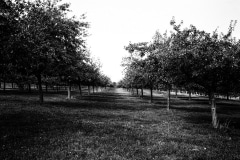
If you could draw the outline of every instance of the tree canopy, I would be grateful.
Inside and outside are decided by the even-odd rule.
[[[239,94],[239,79],[240,75],[239,72],[240,66],[239,59],[240,61],[239,42],[231,36],[237,21],[231,21],[228,32],[225,34],[216,32],[210,33],[197,29],[198,28],[192,25],[182,29],[183,22],[177,25],[174,19],[169,22],[173,29],[169,35],[166,33],[162,34],[157,31],[153,37],[153,41],[149,42],[133,43],[135,44],[130,43],[126,48],[130,54],[130,55],[124,63],[128,62],[125,68],[126,72],[125,77],[120,83],[126,87],[135,87],[127,85],[126,80],[129,83],[134,84],[139,83],[139,80],[145,79],[144,87],[152,89],[154,87],[161,86],[164,88],[169,90],[168,97],[168,104],[167,108],[169,109],[170,105],[170,91],[173,86],[176,88],[183,88],[189,92],[194,91],[202,92],[209,95],[209,100],[210,98],[213,118],[213,126],[217,128],[218,122],[216,114],[215,94],[225,94],[234,93],[235,95]],[[132,58],[133,53],[140,57],[145,57],[141,59]],[[140,72],[140,67],[143,72]],[[150,86],[146,84],[151,84]]]
[[[69,16],[70,6],[68,3],[59,3],[62,1],[56,0],[37,0],[33,1],[17,0],[7,0],[0,3],[3,3],[0,15],[0,31],[1,53],[0,58],[1,72],[0,76],[2,80],[11,80],[19,85],[21,80],[26,83],[33,79],[38,83],[40,103],[43,103],[42,81],[46,83],[51,79],[55,79],[56,82],[62,81],[69,84],[78,80],[86,82],[86,78],[81,78],[87,75],[87,73],[91,74],[91,82],[96,81],[101,74],[99,71],[100,68],[93,63],[90,63],[91,59],[87,52],[86,40],[87,36],[87,30],[89,27],[89,23],[85,21],[86,16],[82,15],[78,18]]]

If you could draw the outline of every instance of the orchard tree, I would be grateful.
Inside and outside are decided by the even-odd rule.
[[[151,84],[150,88],[154,86],[154,84],[158,86],[159,84],[168,88],[168,103],[167,107],[169,110],[170,104],[170,90],[172,86],[184,88],[189,92],[189,98],[191,98],[191,91],[198,91],[207,93],[211,102],[212,122],[213,126],[217,128],[219,123],[217,118],[215,94],[220,94],[239,93],[239,79],[240,75],[239,71],[240,61],[240,53],[239,40],[238,42],[233,38],[231,36],[233,30],[236,23],[233,20],[230,24],[229,29],[227,34],[218,34],[216,31],[211,34],[204,31],[198,30],[195,26],[191,25],[189,28],[181,29],[182,22],[177,25],[174,19],[169,23],[173,26],[173,31],[169,37],[166,33],[162,35],[158,32],[154,35],[153,42],[145,43],[129,44],[126,48],[131,54],[129,62],[127,66],[125,77],[122,83],[126,86],[138,82],[137,80],[146,76],[147,78],[146,82]],[[146,57],[141,61],[145,63],[142,69],[144,74],[137,74],[141,65],[137,63],[138,61],[132,58],[132,53],[134,53],[141,57]]]
[[[1,87],[1,81],[5,82],[4,83],[3,87],[4,91],[6,86],[5,84],[9,77],[11,77],[12,73],[10,70],[12,66],[11,63],[11,58],[9,54],[11,46],[11,38],[12,36],[16,31],[17,24],[19,20],[19,16],[18,11],[20,12],[24,9],[20,8],[17,8],[20,10],[16,10],[16,8],[12,3],[11,1],[2,1],[4,0],[0,1],[0,47],[0,89]]]
[[[82,63],[78,63],[77,66],[76,70],[77,74],[77,82],[79,90],[80,96],[82,96],[82,84],[86,84],[84,83],[88,80],[87,79],[86,73],[88,69],[88,64],[87,64],[89,60],[87,56],[85,55],[82,61]]]
[[[151,97],[150,100],[152,103],[153,99],[153,90],[154,84],[156,81],[156,75],[155,60],[153,57],[149,56],[151,53],[152,49],[148,42],[144,42],[140,43],[133,43],[135,44],[130,43],[125,49],[128,50],[131,55],[132,56],[127,58],[130,59],[128,66],[130,74],[129,73],[130,77],[132,74],[132,83],[134,83],[134,82],[141,86],[141,91],[143,97],[143,87],[146,86],[150,89],[150,93]]]
[[[151,55],[149,55],[154,61],[153,65],[155,69],[156,75],[156,82],[160,84],[167,89],[167,110],[171,109],[170,108],[170,100],[171,96],[170,92],[172,88],[173,84],[175,84],[175,77],[172,76],[175,71],[172,67],[174,65],[175,65],[170,59],[172,52],[172,39],[171,35],[169,38],[167,35],[167,33],[161,34],[157,31],[154,36],[153,38],[153,42],[151,45],[152,50]]]
[[[170,103],[170,93],[171,87],[174,81],[174,79],[172,76],[172,72],[173,72],[172,68],[170,68],[168,64],[172,62],[169,59],[169,58],[171,51],[171,37],[167,37],[167,34],[162,35],[158,32],[157,31],[153,38],[153,42],[146,43],[140,43],[132,44],[130,43],[126,48],[131,54],[135,53],[136,54],[143,59],[136,61],[136,60],[132,62],[132,65],[135,64],[134,69],[140,76],[137,78],[140,80],[147,86],[150,88],[151,98],[151,103],[153,98],[152,94],[153,90],[154,87],[159,85],[163,86],[168,89],[167,108],[169,111]]]
[[[234,23],[230,25],[228,33],[225,35],[220,35],[215,32],[214,31],[212,35],[203,31],[196,30],[196,27],[192,26],[183,30],[180,30],[180,27],[177,26],[173,20],[172,24],[176,32],[174,35],[172,45],[173,43],[173,50],[175,55],[171,57],[178,69],[175,76],[187,85],[193,83],[198,85],[204,88],[205,92],[207,92],[211,101],[212,123],[214,128],[217,128],[219,123],[217,117],[215,95],[218,91],[218,88],[222,88],[223,82],[227,81],[224,79],[231,80],[228,78],[229,74],[225,74],[225,69],[232,74],[237,76],[236,71],[234,74],[234,65],[236,65],[238,61],[236,62],[233,57],[236,57],[236,52],[231,52],[227,49],[229,45],[230,40],[231,33],[234,27]],[[227,63],[231,59],[232,63]],[[230,82],[236,83],[233,81],[229,81]]]
[[[53,1],[49,0],[45,1],[38,0],[34,1],[30,1],[26,2],[17,0],[19,1],[14,1],[13,6],[19,10],[23,8],[23,11],[19,12],[20,15],[17,26],[18,32],[15,33],[12,40],[12,47],[11,56],[15,67],[27,71],[29,75],[33,75],[36,76],[38,83],[40,103],[43,103],[42,78],[46,75],[51,76],[53,67],[57,66],[61,68],[61,66],[68,66],[67,69],[74,68],[71,64],[76,58],[78,53],[78,49],[84,41],[84,37],[86,34],[85,30],[88,28],[88,24],[82,20],[86,17],[82,16],[80,20],[76,20],[74,17],[70,18],[67,17],[67,13],[69,12],[69,4],[58,4],[59,1]],[[54,68],[54,70],[59,71],[59,69]]]

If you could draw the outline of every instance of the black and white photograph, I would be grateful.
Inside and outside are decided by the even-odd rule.
[[[0,160],[240,160],[240,0],[0,0]]]

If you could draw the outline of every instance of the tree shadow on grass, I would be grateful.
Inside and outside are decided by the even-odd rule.
[[[204,97],[194,97],[190,100],[187,100],[189,99],[183,97],[183,98],[172,99],[171,102],[171,108],[185,111],[190,112],[199,112],[197,113],[211,112],[211,105],[209,102],[208,98]],[[240,103],[236,101],[229,101],[217,99],[216,101],[217,111],[218,113],[223,114],[232,115],[230,114],[240,113]]]
[[[176,107],[172,107],[172,109],[177,109],[175,110],[187,112],[188,113],[184,116],[183,117],[184,120],[189,123],[203,125],[207,125],[207,124],[212,127],[211,124],[212,120],[211,113],[211,109],[209,108],[205,108],[207,109],[192,107],[194,108],[190,108],[180,107],[182,108]],[[222,129],[225,130],[240,129],[240,118],[239,116],[240,114],[236,115],[233,114],[232,111],[227,112],[223,110],[220,110],[220,108],[218,108],[217,112],[219,123],[220,124]]]
[[[95,113],[93,112],[89,113],[75,114],[65,113],[50,115],[52,114],[27,111],[23,111],[15,113],[5,114],[0,117],[0,123],[1,129],[0,136],[1,140],[0,149],[1,153],[0,158],[3,159],[7,158],[10,159],[27,159],[36,158],[37,156],[44,157],[52,156],[52,152],[59,149],[67,151],[68,149],[72,152],[75,152],[70,148],[68,148],[73,142],[71,141],[80,142],[83,147],[83,155],[88,148],[94,149],[94,147],[89,145],[99,145],[92,142],[88,145],[88,137],[91,141],[97,139],[97,142],[104,146],[105,143],[109,147],[116,147],[121,143],[123,149],[132,147],[130,146],[135,146],[136,141],[138,141],[142,144],[147,143],[146,138],[141,136],[135,128],[124,126],[119,123],[119,121],[128,121],[128,116]],[[69,158],[73,157],[75,155],[71,155]]]
[[[150,150],[153,154],[152,158],[147,149],[147,148],[152,147],[158,139],[162,137],[161,131],[154,131],[154,136],[159,137],[155,140],[149,141],[148,136],[152,136],[148,129],[144,131],[144,127],[155,127],[163,121],[169,116],[168,112],[163,113],[160,109],[154,116],[155,109],[165,108],[166,99],[157,96],[154,104],[149,104],[146,100],[124,94],[110,92],[108,93],[95,93],[88,96],[84,95],[82,98],[78,97],[72,100],[59,100],[47,101],[43,106],[33,105],[32,100],[27,103],[20,101],[20,105],[29,105],[30,110],[22,110],[1,114],[0,119],[0,137],[2,143],[0,147],[0,159],[36,159],[61,159],[58,157],[52,157],[54,152],[63,154],[62,159],[72,159],[76,154],[80,155],[79,159],[90,159],[87,154],[93,151],[98,155],[93,158],[99,159],[102,154],[101,150],[107,153],[112,153],[117,151],[123,155],[130,155],[127,159],[154,159],[154,152]],[[171,124],[176,124],[175,128],[179,127],[178,119],[182,119],[188,123],[184,123],[184,131],[187,130],[192,134],[204,134],[208,135],[208,132],[215,132],[211,127],[211,114],[210,110],[206,111],[204,107],[200,107],[196,109],[197,105],[192,101],[184,103],[174,99],[172,108],[174,111],[172,116],[176,118]],[[162,154],[166,154],[168,148],[175,148],[173,142],[181,145],[185,143],[192,144],[201,145],[202,141],[191,139],[182,139],[178,137],[165,139],[166,145],[166,152],[160,148],[156,148],[156,154],[160,149]],[[168,153],[175,154],[180,149],[176,148]],[[151,108],[150,112],[137,112]],[[235,116],[236,120],[238,127],[240,122],[239,118]],[[180,154],[188,155],[183,148]],[[78,147],[76,152],[74,147]],[[168,147],[169,142],[172,146]],[[49,93],[49,97],[53,96]],[[143,124],[143,129],[140,128]],[[162,129],[160,125],[159,129]]]
[[[124,93],[116,93],[112,91],[113,92],[105,92],[95,93],[90,95],[76,96],[74,100],[65,101],[61,101],[57,102],[58,101],[50,102],[45,103],[51,105],[63,106],[69,108],[75,108],[92,109],[113,110],[126,110],[135,111],[144,110],[152,108],[153,109],[158,109],[162,107],[159,105],[150,104],[149,102],[144,99],[141,99],[138,97]]]
[[[77,99],[82,100],[84,100],[96,102],[115,102],[130,103],[134,103],[134,98],[136,97],[130,96],[129,95],[127,99],[125,95],[116,94],[96,93],[95,94],[82,96],[82,97],[77,96]]]
[[[184,118],[186,122],[194,124],[208,125],[211,126],[211,119],[212,121],[211,112],[211,108],[207,97],[194,97],[193,96],[191,100],[188,100],[188,97],[185,97],[181,96],[183,97],[173,98],[171,100],[171,104],[170,109],[174,109],[174,110],[182,112],[187,113],[182,115],[188,115],[183,117]],[[217,112],[219,121],[222,126],[225,125],[229,125],[223,127],[228,127],[231,129],[240,129],[240,103],[237,101],[229,101],[225,100],[217,99],[216,103],[217,107]],[[154,98],[154,103],[166,105],[166,99],[162,98]]]
[[[53,102],[49,102],[45,103],[46,106],[53,107],[61,107],[79,109],[84,109],[91,110],[95,109],[100,110],[111,110],[115,111],[113,110],[134,111],[141,111],[149,109],[160,109],[166,107],[164,106],[157,105],[146,103],[144,103],[144,102],[140,104],[137,102],[133,102],[129,100],[119,101],[113,101],[111,100],[109,101],[101,99],[95,99],[91,100],[87,99],[80,99],[82,100],[74,101],[65,101]]]
[[[240,103],[237,104],[235,103],[223,101],[219,101],[217,104],[217,109],[224,113],[228,114],[237,113],[235,112],[240,113]]]
[[[90,109],[112,110],[127,110],[131,111],[144,110],[152,108],[153,109],[157,109],[161,108],[161,105],[153,105],[144,99],[141,99],[135,96],[130,95],[124,92],[122,93],[118,93],[114,92],[114,90],[109,91],[111,92],[100,92],[88,95],[84,94],[83,96],[80,96],[78,92],[72,92],[72,94],[74,98],[69,100],[65,98],[68,96],[66,92],[53,93],[51,92],[44,94],[44,106],[53,107],[62,107],[80,109],[87,109],[92,110]],[[0,97],[0,100],[5,103],[5,102],[9,104],[24,105],[37,105],[39,104],[38,100],[38,96],[37,93],[32,94],[26,93],[18,93],[12,92],[4,96]]]
[[[66,132],[73,132],[80,131],[86,133],[90,132],[90,127],[86,125],[81,121],[95,121],[95,122],[107,120],[112,120],[116,119],[119,120],[128,118],[127,116],[119,115],[112,115],[96,113],[90,113],[83,112],[85,113],[79,114],[59,113],[52,115],[48,113],[42,113],[30,111],[23,111],[25,110],[14,113],[2,114],[0,118],[0,124],[1,128],[0,137],[8,143],[11,141],[17,142],[15,141],[17,140],[21,141],[21,139],[28,138],[44,133],[47,133],[53,136],[56,136],[60,134],[64,134]]]

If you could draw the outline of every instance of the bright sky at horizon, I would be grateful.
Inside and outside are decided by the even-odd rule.
[[[226,33],[228,29],[231,20],[238,20],[233,36],[239,39],[240,35],[240,0],[64,0],[64,2],[70,2],[72,11],[74,15],[78,16],[84,13],[87,17],[87,21],[90,23],[89,36],[87,40],[88,45],[93,56],[100,59],[103,73],[110,77],[113,82],[118,82],[123,77],[122,72],[123,69],[120,65],[123,57],[128,55],[127,51],[124,50],[124,46],[127,46],[131,42],[150,42],[154,34],[158,29],[161,33],[171,30],[170,21],[174,15],[178,24],[182,19],[184,23],[183,26],[188,26],[192,24],[201,30],[204,30],[211,33],[218,28],[218,31]]]

